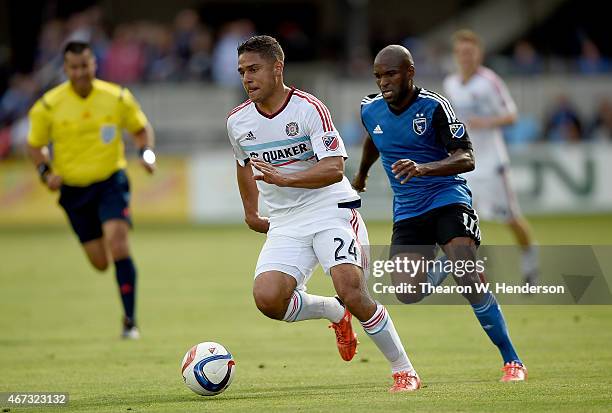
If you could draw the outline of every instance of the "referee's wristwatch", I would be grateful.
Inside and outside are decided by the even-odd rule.
[[[51,168],[49,164],[45,162],[40,163],[36,166],[41,180],[44,184],[47,184],[47,177],[51,172]]]
[[[156,161],[156,156],[154,152],[151,148],[147,146],[143,146],[139,151],[139,154],[142,159],[145,163],[149,165],[153,165]]]

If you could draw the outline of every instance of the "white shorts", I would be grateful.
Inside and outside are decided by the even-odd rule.
[[[283,225],[272,225],[267,235],[267,239],[260,253],[255,272],[255,277],[264,272],[271,271],[280,271],[296,278],[298,290],[305,290],[307,282],[319,262],[326,274],[330,274],[330,269],[336,265],[348,263],[361,267],[367,277],[369,265],[369,242],[366,226],[357,209],[340,208],[333,206],[307,215],[297,216],[290,221],[283,222]]]
[[[499,166],[498,168],[492,169],[490,173],[472,173],[466,176],[473,198],[473,206],[481,221],[494,221],[507,222],[521,215],[520,208],[514,191],[512,187],[507,167],[503,166]]]

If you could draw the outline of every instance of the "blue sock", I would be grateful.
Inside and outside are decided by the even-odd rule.
[[[135,292],[136,270],[131,257],[126,258],[115,261],[116,277],[125,314],[129,322],[134,323]]]
[[[494,296],[489,291],[485,296],[481,303],[472,305],[475,314],[481,325],[491,340],[498,348],[505,363],[514,362],[522,363],[515,350],[511,341],[502,312]]]

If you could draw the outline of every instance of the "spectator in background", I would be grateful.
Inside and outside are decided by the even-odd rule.
[[[254,24],[249,20],[244,19],[228,23],[221,28],[217,44],[215,45],[212,56],[212,79],[219,85],[241,89],[241,80],[237,71],[233,68],[237,67],[238,63],[236,51],[238,46],[249,38],[254,35]]]
[[[612,101],[606,97],[599,102],[597,112],[591,126],[590,137],[592,140],[600,142],[612,142]]]
[[[50,61],[56,59],[60,62],[58,68],[62,66],[60,55],[65,36],[65,25],[59,20],[51,20],[43,25],[38,40],[38,47],[34,61],[34,70],[40,69],[42,67]]]
[[[578,60],[578,68],[580,73],[585,74],[596,74],[609,72],[612,67],[610,60],[602,56],[597,45],[588,38],[584,38],[581,43],[581,54]]]
[[[286,56],[289,56],[290,60],[298,62],[311,60],[314,56],[314,52],[309,38],[300,25],[300,24],[294,21],[282,21],[277,29],[279,42],[283,44],[283,48]]]
[[[206,28],[200,27],[191,40],[190,47],[190,58],[187,64],[187,78],[191,80],[199,80],[206,81],[210,80],[212,59],[211,55],[213,42],[211,32]]]
[[[513,71],[519,74],[530,75],[538,74],[542,72],[542,62],[540,57],[531,43],[526,40],[521,40],[516,43],[514,47],[513,58]]]
[[[546,123],[545,134],[548,140],[552,142],[577,142],[581,140],[583,136],[583,132],[582,123],[576,110],[566,95],[559,95]]]
[[[174,21],[174,46],[175,52],[184,66],[191,59],[192,48],[192,42],[200,27],[200,19],[198,14],[195,10],[189,9],[184,9],[178,13]]]
[[[7,90],[0,100],[0,125],[9,125],[27,112],[35,99],[37,90],[37,85],[33,78],[25,74],[17,73],[10,78],[9,82],[9,86]]]
[[[178,56],[175,52],[174,39],[171,29],[163,25],[153,24],[141,24],[141,40],[143,41],[146,58],[145,79],[149,81],[163,81],[176,80],[180,79],[181,62]]]
[[[101,69],[102,78],[120,84],[132,84],[142,79],[144,73],[145,63],[145,58],[144,51],[136,37],[135,29],[134,25],[122,24],[115,28],[112,42],[109,48]]]

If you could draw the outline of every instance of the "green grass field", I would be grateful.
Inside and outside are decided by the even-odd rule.
[[[486,412],[507,411],[612,411],[612,306],[505,306],[505,314],[515,344],[530,370],[528,383],[500,384],[500,359],[467,306],[391,306],[389,310],[413,362],[426,387],[414,394],[387,394],[391,380],[386,362],[360,328],[361,350],[351,363],[342,362],[337,353],[333,333],[321,319],[292,325],[266,319],[254,306],[251,295],[252,272],[263,238],[243,227],[140,227],[133,233],[132,246],[140,272],[138,308],[143,340],[131,342],[120,341],[120,305],[112,270],[100,275],[90,268],[67,226],[59,228],[0,228],[0,392],[49,391],[70,392],[70,405],[60,411],[153,412],[232,411],[482,411]],[[198,397],[184,386],[180,373],[180,359],[193,344],[208,340],[223,343],[234,355],[238,366],[233,384],[224,394],[213,398]],[[541,244],[612,244],[612,216],[589,217],[555,217],[531,221]],[[502,227],[484,225],[483,232],[487,244],[511,243],[511,238]],[[371,243],[385,243],[389,238],[389,224],[369,224]],[[311,292],[331,294],[331,282],[319,272],[308,285]],[[0,406],[7,412],[29,411],[21,407]]]

